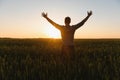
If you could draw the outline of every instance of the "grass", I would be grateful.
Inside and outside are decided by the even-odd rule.
[[[74,60],[63,59],[61,53],[60,54],[61,48],[61,40],[57,39],[0,39],[0,80],[120,80],[120,76],[119,78],[120,72],[120,39],[76,39],[75,42],[75,48],[76,52],[75,53]]]

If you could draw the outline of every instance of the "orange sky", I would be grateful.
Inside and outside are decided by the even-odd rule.
[[[55,38],[59,37],[60,39],[60,32],[56,29],[44,19],[41,15],[41,14],[43,11],[48,13],[48,17],[49,17],[54,21],[59,24],[64,25],[64,19],[66,16],[70,16],[72,20],[71,26],[79,22],[87,16],[87,11],[92,10],[93,12],[93,14],[87,22],[82,27],[77,30],[75,34],[75,38],[120,38],[120,2],[117,0],[96,0],[92,1],[80,0],[51,0],[46,0],[40,1],[42,0],[37,1],[31,0],[0,0],[0,37],[22,38]]]

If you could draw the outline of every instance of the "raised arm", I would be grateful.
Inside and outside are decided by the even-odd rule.
[[[53,21],[49,18],[48,17],[46,12],[46,15],[43,11],[42,15],[46,20],[47,18],[47,21],[53,25],[55,27],[59,29],[61,28],[61,26]]]
[[[92,14],[92,11],[88,12],[87,13],[87,17],[82,20],[82,21],[75,25],[74,24],[75,29],[76,29],[82,26],[89,18]]]

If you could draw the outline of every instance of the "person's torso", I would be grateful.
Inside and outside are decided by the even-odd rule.
[[[61,35],[63,43],[63,45],[74,45],[74,41],[73,43],[74,40],[74,36],[75,30],[72,26],[67,27],[63,26],[63,28],[61,30]]]

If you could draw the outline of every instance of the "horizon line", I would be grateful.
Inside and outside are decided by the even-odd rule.
[[[40,37],[36,38],[31,38],[33,37],[29,38],[25,37],[27,38],[21,38],[17,37],[19,38],[9,37],[0,37],[0,39],[62,39],[60,38],[46,38],[48,37],[44,38]],[[76,39],[120,39],[120,38],[73,38]]]

